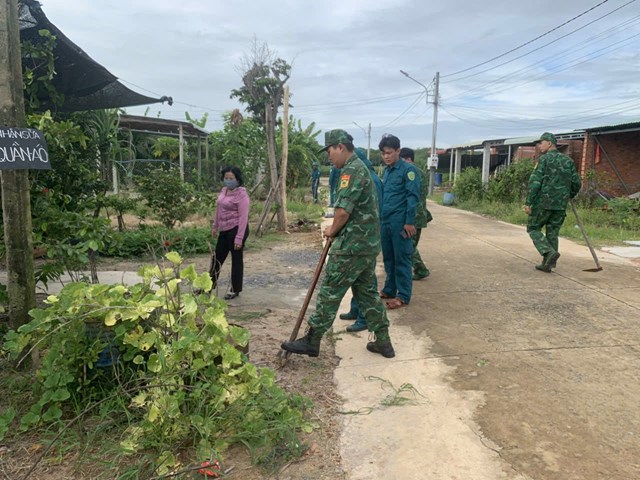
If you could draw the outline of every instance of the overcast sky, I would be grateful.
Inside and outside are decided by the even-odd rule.
[[[220,0],[41,0],[43,10],[52,22],[87,53],[139,93],[173,96],[174,106],[152,104],[149,115],[184,120],[185,110],[196,116],[209,112],[208,131],[222,128],[221,112],[243,107],[229,97],[231,90],[241,85],[240,60],[249,52],[254,39],[267,43],[276,54],[293,65],[290,82],[292,114],[306,125],[314,121],[320,129],[344,128],[354,135],[357,144],[366,147],[366,134],[352,122],[366,128],[371,122],[374,148],[383,132],[399,135],[404,146],[419,147],[431,145],[433,106],[425,101],[423,88],[400,73],[401,68],[429,88],[429,102],[433,101],[432,81],[437,71],[441,74],[437,146],[445,147],[473,140],[533,135],[549,130],[557,133],[580,128],[640,120],[640,0],[610,0],[522,48],[515,48],[552,30],[602,2],[598,0],[538,0],[534,1],[494,0],[282,0],[276,1]],[[145,110],[138,108],[127,110],[138,115]]]

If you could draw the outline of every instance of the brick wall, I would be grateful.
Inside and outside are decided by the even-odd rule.
[[[596,136],[601,148],[590,133],[586,150],[586,170],[595,169],[599,189],[617,196],[623,196],[640,191],[640,131],[606,134],[600,134]],[[624,188],[623,183],[627,185],[628,191]]]

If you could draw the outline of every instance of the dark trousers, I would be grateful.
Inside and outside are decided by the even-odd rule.
[[[249,226],[247,226],[244,237],[242,242],[243,248],[239,250],[234,250],[235,238],[238,230],[238,226],[226,231],[220,231],[218,237],[215,251],[212,258],[210,274],[213,282],[213,288],[217,288],[217,282],[221,268],[229,253],[231,253],[231,292],[238,293],[242,292],[243,274],[243,251],[244,245],[249,234]]]

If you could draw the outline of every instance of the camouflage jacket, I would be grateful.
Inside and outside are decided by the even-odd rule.
[[[377,255],[380,251],[381,246],[380,239],[380,229],[378,205],[378,200],[375,186],[369,170],[362,161],[354,154],[347,161],[341,170],[336,189],[335,208],[343,208],[349,215],[349,219],[334,239],[330,253],[336,255]]]
[[[429,184],[425,174],[422,169],[421,169],[416,166],[419,175],[420,183],[420,191],[418,203],[416,209],[416,213],[415,228],[425,228],[427,225],[433,218],[427,207],[426,207]]]
[[[547,210],[565,210],[569,199],[575,197],[581,188],[581,181],[572,159],[556,150],[551,150],[541,156],[529,179],[528,190],[526,205]]]

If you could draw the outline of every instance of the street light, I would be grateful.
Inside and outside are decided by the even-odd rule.
[[[429,161],[429,185],[428,194],[430,197],[433,193],[435,179],[435,172],[437,165],[436,137],[437,133],[437,119],[438,103],[439,81],[439,72],[437,72],[435,79],[435,86],[433,98],[434,111],[433,116],[432,134],[431,153]],[[426,101],[429,103],[428,99],[429,95],[428,87],[411,76],[406,72],[400,69],[400,72],[406,77],[423,87],[426,93]]]
[[[354,121],[353,120],[353,124],[357,126],[361,129],[362,129],[365,134],[366,136],[367,134],[368,141],[367,154],[367,158],[370,158],[370,154],[369,156],[370,151],[371,135],[371,123],[369,123],[368,128],[368,130],[367,130]]]

